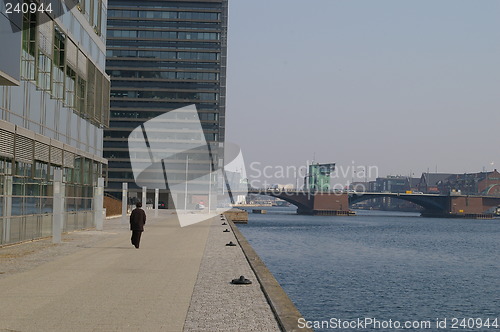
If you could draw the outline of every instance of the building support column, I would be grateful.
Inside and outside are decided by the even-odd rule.
[[[122,186],[122,224],[126,224],[127,223],[127,219],[128,197],[128,183],[123,183]]]
[[[155,192],[154,206],[155,208],[155,217],[158,217],[158,213],[159,197],[159,189],[157,188],[156,187]]]
[[[5,244],[10,242],[11,225],[12,205],[12,196],[13,176],[4,176],[4,188],[3,223],[3,234],[2,243]]]
[[[53,195],[53,210],[52,233],[52,243],[61,243],[62,239],[62,235],[64,220],[64,196],[65,186],[63,182],[63,174],[61,169],[54,170]]]
[[[142,200],[141,202],[143,206],[143,209],[146,209],[147,192],[147,187],[145,186],[143,186],[142,189]]]
[[[103,229],[104,217],[103,213],[104,187],[104,178],[100,177],[99,176],[97,183],[97,187],[94,188],[94,223],[97,231],[102,231]]]

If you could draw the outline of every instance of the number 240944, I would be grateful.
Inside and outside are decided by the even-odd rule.
[[[11,3],[6,3],[5,5],[6,9],[5,14],[21,13],[25,14],[28,13],[45,12],[52,13],[52,4],[50,3],[46,5],[42,3],[43,4],[38,4],[33,2],[31,3],[19,3],[15,4]]]

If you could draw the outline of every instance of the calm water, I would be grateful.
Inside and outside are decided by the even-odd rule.
[[[249,214],[249,225],[238,226],[307,320],[352,319],[371,317],[383,320],[435,320],[439,318],[500,318],[500,220],[470,220],[421,218],[418,214],[375,211],[357,211],[357,217],[316,217],[295,215],[295,208],[267,208],[268,215]]]

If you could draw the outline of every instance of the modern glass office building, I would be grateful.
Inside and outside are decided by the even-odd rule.
[[[107,192],[121,198],[122,183],[127,183],[132,197],[141,190],[135,183],[130,161],[127,139],[132,130],[142,125],[147,121],[170,111],[195,103],[199,119],[178,119],[178,124],[167,125],[155,137],[168,147],[175,146],[182,150],[182,143],[193,139],[189,128],[200,120],[205,138],[210,146],[211,156],[191,154],[188,164],[190,178],[196,177],[195,172],[203,173],[210,169],[209,162],[216,169],[220,164],[220,151],[224,141],[227,25],[227,0],[200,0],[152,1],[110,0],[109,5],[107,53],[106,69],[111,78],[111,107],[110,128],[104,131],[104,156],[109,160]],[[181,172],[176,176],[169,177],[169,182],[181,183],[187,176]],[[172,207],[168,191],[160,192],[160,200]],[[207,197],[188,197],[189,206]],[[184,155],[180,156],[178,162],[184,162]],[[149,189],[154,189],[156,184],[152,183]]]
[[[62,10],[63,1],[52,1],[52,12],[40,10],[41,1],[24,1],[25,5],[35,3],[35,11],[28,10],[17,15],[6,15],[5,2],[0,1],[0,113],[0,244],[19,242],[51,235],[53,214],[54,174],[61,170],[65,184],[64,217],[63,231],[68,231],[92,226],[93,220],[92,207],[93,190],[107,162],[103,157],[103,128],[109,124],[109,76],[105,74],[105,41],[107,0],[80,0],[67,11]]]

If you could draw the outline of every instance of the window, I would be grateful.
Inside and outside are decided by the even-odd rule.
[[[50,91],[51,87],[51,73],[52,61],[49,56],[40,51],[38,53],[37,76],[37,85],[40,90],[46,91]]]
[[[56,27],[55,31],[54,46],[54,56],[52,78],[52,92],[55,99],[63,100],[64,96],[64,80],[65,58],[65,35]]]
[[[35,169],[34,178],[37,179],[41,179],[46,180],[47,178],[48,168],[48,164],[43,162],[36,161],[35,164]]]
[[[75,99],[76,77],[76,73],[70,66],[66,67],[65,88],[65,103],[67,107],[74,108],[75,106]]]
[[[84,8],[85,16],[90,22],[91,4],[91,0],[84,0]]]
[[[22,60],[21,77],[27,80],[35,80],[35,69],[36,47],[36,34],[37,18],[36,13],[27,13],[23,15],[22,47]]]
[[[83,177],[83,184],[86,185],[92,185],[92,175],[91,160],[85,158],[84,160]]]
[[[84,113],[85,111],[85,100],[86,86],[86,82],[83,78],[79,77],[78,78],[77,83],[78,81],[76,92],[76,103],[75,107],[80,113]]]
[[[93,25],[94,29],[97,34],[100,34],[100,25],[101,27],[100,20],[100,1],[98,0],[92,0],[92,16],[91,25]]]

